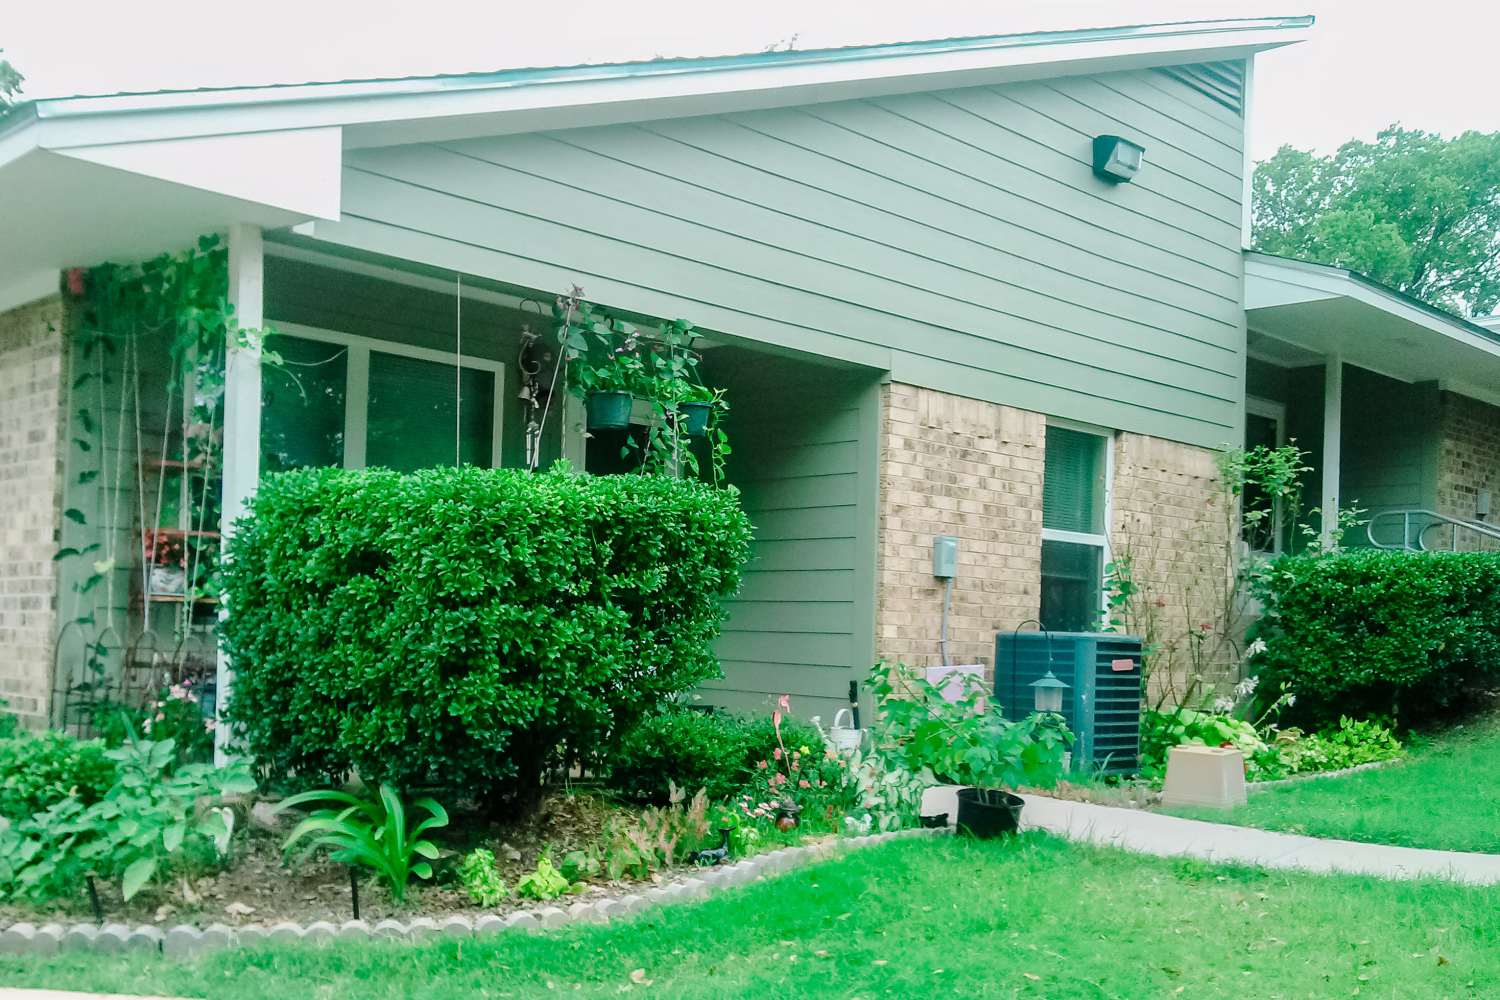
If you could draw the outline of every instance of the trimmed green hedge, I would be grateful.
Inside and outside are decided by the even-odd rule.
[[[721,799],[739,792],[752,778],[757,761],[771,759],[778,742],[770,714],[750,716],[676,708],[645,718],[627,732],[617,748],[607,757],[608,786],[631,798],[661,804],[668,800],[670,781],[691,795],[704,788],[710,799]],[[805,745],[822,752],[824,741],[814,725],[787,717],[781,723],[781,737],[789,751]]]
[[[1269,566],[1256,586],[1265,613],[1251,633],[1267,646],[1252,662],[1259,675],[1258,696],[1266,703],[1277,697],[1283,686],[1297,696],[1286,717],[1319,725],[1336,723],[1341,715],[1398,717],[1407,722],[1436,714],[1477,683],[1500,679],[1500,554],[1435,552],[1417,553],[1354,548],[1334,555],[1283,557]]]
[[[220,632],[237,670],[229,711],[254,757],[273,772],[319,779],[356,769],[365,780],[454,788],[488,801],[536,799],[543,771],[562,743],[585,757],[606,750],[636,721],[670,697],[720,673],[711,647],[722,621],[721,601],[737,590],[751,532],[735,492],[657,476],[592,476],[464,467],[403,475],[385,470],[301,470],[266,477],[231,543],[224,585],[230,613]]]

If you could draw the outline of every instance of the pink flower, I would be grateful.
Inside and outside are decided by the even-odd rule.
[[[778,747],[773,749],[773,758],[779,761],[783,758],[783,753],[782,748]]]
[[[778,700],[778,707],[783,712],[790,712],[789,701],[789,695],[783,693]]]
[[[833,748],[830,747],[825,749],[825,759],[830,760],[836,759],[837,755]]]
[[[205,718],[204,721],[205,730],[212,733],[216,727],[216,720],[213,718]]]
[[[771,779],[771,783],[773,787],[786,783],[787,779],[785,776],[778,772]]]
[[[807,779],[799,779],[798,783],[798,787],[804,789],[812,787]]]
[[[757,769],[763,770],[767,769],[769,763],[765,760],[763,760],[757,763]]]

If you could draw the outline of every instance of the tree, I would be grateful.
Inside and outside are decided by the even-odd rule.
[[[0,112],[11,105],[14,98],[20,91],[24,78],[12,65],[9,61],[0,58]]]
[[[1496,249],[1500,228],[1500,133],[1467,132],[1454,138],[1393,125],[1379,132],[1374,142],[1351,140],[1327,157],[1286,146],[1256,167],[1253,180],[1253,246],[1258,250],[1352,269],[1429,303],[1465,315],[1486,315],[1500,303],[1500,255]]]

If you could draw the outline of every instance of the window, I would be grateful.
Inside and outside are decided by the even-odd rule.
[[[286,364],[265,367],[262,385],[262,470],[275,471],[305,466],[386,467],[401,471],[459,463],[493,467],[500,464],[499,402],[503,399],[503,366],[497,362],[467,357],[456,371],[452,354],[288,324],[277,324],[282,333],[273,345]]]
[[[1246,484],[1241,497],[1242,506],[1245,513],[1258,512],[1268,515],[1259,519],[1245,518],[1242,537],[1253,552],[1276,554],[1282,549],[1283,533],[1281,504],[1268,497],[1261,488]],[[1283,404],[1249,397],[1246,402],[1245,449],[1249,450],[1258,447],[1277,448],[1285,443],[1284,430],[1285,408]]]
[[[1043,536],[1041,558],[1040,620],[1044,628],[1053,631],[1091,631],[1099,629],[1103,611],[1103,569],[1105,560],[1109,465],[1108,436],[1102,433],[1049,424],[1046,431],[1046,449],[1043,490]]]

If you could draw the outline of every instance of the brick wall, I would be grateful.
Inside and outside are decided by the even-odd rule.
[[[877,580],[877,656],[922,667],[940,664],[939,640],[943,603],[943,585],[930,573],[933,536],[948,534],[959,538],[958,574],[955,580],[950,628],[950,662],[992,664],[995,633],[1036,617],[1038,610],[1045,419],[1040,414],[893,383],[882,388],[880,490]]]
[[[60,441],[62,371],[64,360],[64,305],[54,297],[0,314],[0,697],[9,703],[7,711],[21,715],[24,726],[39,727],[46,723],[53,642],[56,634],[56,565],[53,561],[59,527],[62,475]]]
[[[1248,620],[1242,607],[1230,607],[1231,560],[1235,545],[1235,510],[1227,508],[1214,451],[1142,435],[1122,433],[1115,437],[1111,545],[1116,561],[1130,564],[1136,595],[1121,613],[1126,631],[1139,633],[1158,648],[1151,670],[1152,694],[1175,700],[1192,694],[1194,674],[1202,674],[1201,687],[1221,683]]]
[[[1500,408],[1451,392],[1442,392],[1440,406],[1440,437],[1436,483],[1436,510],[1440,513],[1467,519],[1475,519],[1478,493],[1483,488],[1492,493],[1490,523],[1500,525],[1500,463]],[[1482,542],[1469,532],[1460,532],[1460,548],[1477,548]],[[1447,537],[1443,530],[1434,528],[1428,537],[1432,544],[1446,543]],[[1500,548],[1493,540],[1484,539],[1482,543],[1485,549]]]

